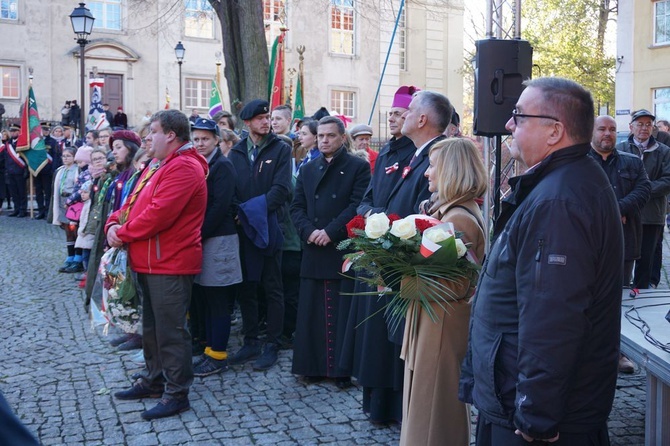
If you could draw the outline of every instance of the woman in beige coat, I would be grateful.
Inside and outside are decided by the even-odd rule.
[[[470,307],[469,299],[473,294],[476,283],[473,278],[450,282],[443,282],[451,291],[452,296],[444,296],[449,303],[444,311],[438,304],[431,304],[437,317],[435,322],[419,305],[410,305],[407,316],[401,357],[405,360],[405,374],[403,404],[403,420],[400,445],[442,445],[467,446],[470,442],[470,426],[469,407],[458,400],[458,386],[461,364],[467,348]],[[430,152],[430,164],[425,174],[429,181],[429,190],[434,193],[427,208],[430,215],[444,222],[451,222],[456,230],[463,233],[463,242],[471,243],[470,252],[479,264],[484,255],[485,241],[482,215],[475,200],[486,191],[486,173],[479,151],[473,143],[466,139],[451,138],[443,141],[433,146]]]

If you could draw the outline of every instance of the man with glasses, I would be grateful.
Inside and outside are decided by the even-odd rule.
[[[606,175],[588,156],[594,123],[594,107],[591,93],[573,81],[559,78],[539,78],[524,82],[525,87],[506,126],[512,134],[511,155],[529,168],[524,174],[509,180],[511,192],[504,200],[501,214],[494,225],[494,241],[482,270],[472,306],[468,351],[462,368],[460,398],[478,407],[477,445],[525,445],[535,440],[560,445],[609,445],[607,423],[615,392],[619,354],[621,279],[623,264],[623,239],[617,200]]]
[[[667,196],[670,192],[670,148],[664,144],[656,141],[652,134],[655,116],[647,110],[642,109],[633,113],[629,127],[631,132],[628,140],[618,144],[617,149],[621,151],[631,153],[641,158],[648,176],[651,183],[651,195],[649,200],[642,210],[642,234],[640,258],[636,261],[633,282],[633,289],[647,289],[656,285],[652,283],[652,271],[655,254],[661,254],[659,242],[662,240],[667,210]]]

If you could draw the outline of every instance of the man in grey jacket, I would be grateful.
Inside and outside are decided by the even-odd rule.
[[[650,288],[653,260],[659,241],[662,237],[667,209],[667,196],[670,192],[670,147],[656,141],[652,135],[654,115],[644,108],[633,113],[630,125],[631,134],[627,141],[622,142],[617,145],[617,150],[634,154],[642,159],[651,184],[651,195],[649,200],[642,210],[642,237],[640,259],[636,261],[633,282],[633,288],[640,289]]]

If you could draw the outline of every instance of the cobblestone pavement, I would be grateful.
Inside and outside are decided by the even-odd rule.
[[[190,397],[192,410],[175,417],[145,423],[139,413],[154,405],[156,400],[132,401],[116,401],[110,394],[131,384],[129,376],[141,367],[130,360],[132,354],[117,352],[107,344],[108,338],[92,328],[83,306],[83,299],[71,275],[56,273],[65,256],[64,235],[60,229],[41,221],[9,218],[6,211],[0,217],[0,316],[3,320],[0,324],[0,389],[19,417],[44,445],[232,445],[271,444],[277,446],[327,444],[398,444],[399,426],[373,425],[361,411],[361,389],[353,387],[343,392],[330,383],[305,386],[290,373],[291,351],[281,351],[278,365],[266,372],[254,372],[248,364],[205,379],[195,378]],[[635,375],[620,376],[610,424],[612,446],[644,444],[645,373],[638,371]],[[232,335],[233,351],[239,344],[239,338]],[[667,289],[667,275],[663,284]]]

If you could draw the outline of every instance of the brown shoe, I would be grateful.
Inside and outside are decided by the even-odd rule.
[[[620,357],[618,367],[618,371],[622,373],[631,374],[635,372],[634,362],[630,361],[626,356],[620,355]]]

